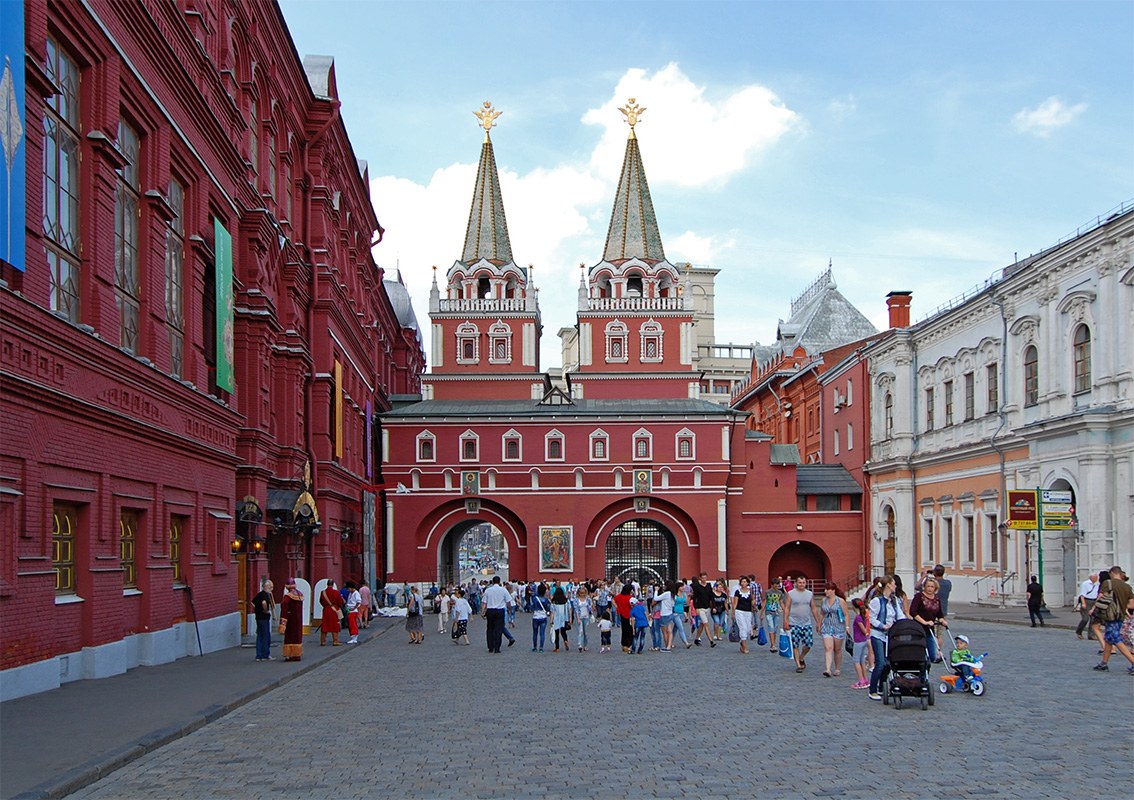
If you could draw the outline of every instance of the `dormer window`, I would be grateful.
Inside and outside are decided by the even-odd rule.
[[[652,319],[642,325],[640,329],[641,345],[640,358],[642,362],[657,363],[662,362],[662,345],[663,329],[659,323]]]
[[[490,351],[489,362],[493,364],[505,364],[510,363],[512,358],[511,347],[511,328],[500,320],[491,326],[488,331]]]
[[[628,329],[626,325],[616,320],[608,324],[605,329],[606,349],[606,362],[623,363],[628,362],[627,351]]]
[[[466,322],[458,326],[456,334],[457,344],[457,364],[475,364],[479,362],[479,330],[475,324]]]

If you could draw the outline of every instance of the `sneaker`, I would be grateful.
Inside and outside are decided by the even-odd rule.
[[[696,639],[695,638],[694,643],[696,646],[701,646],[701,642],[700,639]]]
[[[356,644],[359,642],[358,641],[357,637],[352,637],[352,638],[348,640],[347,644]]]
[[[1127,674],[1130,675],[1134,676],[1134,665],[1131,665],[1131,666],[1127,668]]]
[[[879,701],[883,700],[881,694],[877,693],[870,693],[869,696],[871,700]]]
[[[510,647],[514,645],[516,641],[515,639],[510,639],[509,642],[508,647]]]
[[[715,641],[710,641],[710,646],[715,648],[717,645]]]
[[[1105,663],[1099,663],[1092,668],[1096,671],[1109,671],[1109,666]]]

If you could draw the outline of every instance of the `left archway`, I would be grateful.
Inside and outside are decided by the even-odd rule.
[[[506,537],[495,525],[478,519],[463,520],[452,526],[439,543],[437,554],[437,584],[441,585],[457,583],[462,585],[473,579],[490,579],[494,576],[500,576],[503,582],[509,579],[509,550]]]

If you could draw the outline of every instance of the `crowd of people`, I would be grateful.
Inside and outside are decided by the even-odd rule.
[[[807,670],[806,658],[819,638],[823,645],[823,677],[840,677],[845,652],[851,656],[856,678],[850,688],[867,690],[872,699],[880,700],[886,678],[887,631],[900,619],[914,619],[926,629],[930,661],[941,664],[946,640],[967,654],[969,643],[965,636],[946,638],[951,583],[939,564],[920,575],[910,598],[897,575],[878,576],[863,595],[849,600],[834,583],[810,581],[801,575],[774,578],[766,590],[753,575],[710,581],[706,573],[684,581],[599,580],[532,582],[477,581],[440,587],[426,601],[419,585],[385,585],[378,594],[379,605],[404,606],[410,643],[423,643],[427,605],[437,612],[437,633],[450,636],[453,644],[469,646],[468,627],[473,614],[486,619],[486,645],[492,654],[514,645],[517,611],[531,615],[531,652],[571,653],[573,639],[576,652],[611,652],[616,628],[624,654],[663,653],[729,641],[746,655],[755,644],[789,656],[797,674]],[[1093,669],[1108,672],[1110,656],[1117,650],[1129,663],[1127,673],[1134,676],[1134,593],[1123,570],[1117,566],[1084,580],[1074,607],[1081,615],[1076,635],[1099,641],[1101,660]],[[320,645],[330,636],[335,647],[344,626],[351,632],[346,644],[357,644],[359,628],[369,627],[373,600],[368,586],[347,581],[341,589],[330,580],[318,599],[321,610]],[[298,660],[302,657],[302,596],[294,580],[288,580],[279,610],[279,631],[284,637],[283,659]],[[257,624],[257,661],[273,660],[268,647],[274,608],[271,581],[264,577],[253,603]],[[1038,589],[1030,587],[1029,606]]]

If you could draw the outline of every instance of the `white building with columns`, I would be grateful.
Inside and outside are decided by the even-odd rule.
[[[872,391],[871,457],[865,468],[871,477],[876,565],[890,562],[909,587],[922,569],[941,563],[948,571],[955,601],[1020,601],[1029,575],[1040,575],[1049,607],[1071,604],[1085,575],[1117,564],[1134,574],[1134,205],[1127,203],[1055,246],[1005,268],[986,283],[918,323],[889,333],[867,349]],[[1007,490],[1035,489],[1071,491],[1077,524],[1071,528],[1045,530],[1040,534],[1005,529]]]

